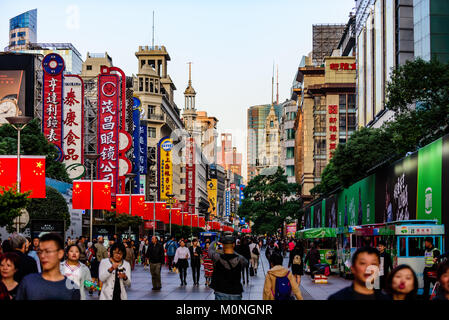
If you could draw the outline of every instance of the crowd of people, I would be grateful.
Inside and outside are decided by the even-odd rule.
[[[315,274],[321,261],[317,243],[306,252],[301,242],[290,239],[242,236],[237,238],[227,233],[217,241],[206,240],[203,244],[197,239],[148,237],[143,237],[138,240],[122,239],[115,235],[109,240],[99,237],[90,242],[84,237],[64,241],[58,234],[50,233],[31,239],[15,233],[2,243],[0,254],[0,300],[85,300],[87,295],[99,294],[99,300],[127,300],[127,290],[131,285],[132,272],[138,263],[151,274],[152,290],[162,290],[161,273],[162,267],[166,266],[169,273],[178,273],[181,287],[188,286],[187,271],[191,267],[192,286],[200,286],[200,282],[214,291],[216,300],[241,300],[245,285],[249,284],[251,277],[256,276],[261,265],[265,279],[262,296],[264,300],[303,300],[300,287],[306,264],[310,266],[311,278]],[[391,257],[386,251],[385,243],[379,242],[377,249],[368,246],[360,248],[353,254],[351,268],[354,279],[350,286],[330,296],[328,300],[417,300],[418,279],[411,266],[401,265],[394,268]],[[427,238],[424,275],[424,299],[429,299],[430,285],[437,283],[432,300],[449,300],[449,264],[433,245],[432,238]],[[269,263],[267,271],[259,261],[263,251]],[[377,282],[372,276],[377,267],[380,290],[369,284]],[[284,266],[285,258],[289,263]],[[204,270],[201,275],[201,265]]]

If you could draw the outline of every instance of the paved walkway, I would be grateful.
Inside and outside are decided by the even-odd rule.
[[[135,269],[132,273],[132,285],[127,291],[129,300],[214,300],[214,295],[213,290],[205,286],[204,272],[202,267],[200,277],[200,286],[193,286],[191,268],[189,267],[187,274],[187,286],[180,287],[180,280],[178,274],[169,272],[167,266],[163,266],[161,272],[162,290],[153,292],[150,271],[144,269],[142,265],[136,265]],[[326,300],[328,296],[344,287],[349,285],[349,281],[343,279],[337,276],[331,276],[327,284],[314,284],[310,279],[310,275],[303,275],[301,282],[301,291],[305,300]],[[249,284],[244,284],[243,300],[262,300],[263,289],[266,272],[269,268],[268,262],[265,257],[264,251],[262,251],[258,273],[256,276],[250,278]],[[91,297],[87,296],[87,299],[96,300],[99,296],[95,294]],[[288,254],[283,263],[284,267],[288,265]]]

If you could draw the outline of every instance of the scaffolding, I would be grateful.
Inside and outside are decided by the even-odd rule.
[[[333,50],[337,48],[346,27],[346,24],[317,24],[313,26],[313,55],[312,53],[313,64],[316,66],[321,66],[324,62],[324,58],[327,56],[331,56]]]

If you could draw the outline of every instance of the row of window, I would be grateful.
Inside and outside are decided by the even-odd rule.
[[[296,118],[297,112],[287,112],[286,115],[286,120],[295,120]]]
[[[149,92],[154,93],[159,93],[159,80],[155,79],[150,79],[146,77],[145,78],[141,77],[139,77],[139,91]]]
[[[26,32],[24,31],[20,32],[17,32],[17,37],[22,37],[26,36]],[[15,38],[16,37],[16,33],[12,33],[11,36],[11,38]]]
[[[15,44],[20,45],[24,45],[26,44],[25,40],[18,40],[17,42],[15,41],[11,41],[10,44],[12,46],[17,45]]]

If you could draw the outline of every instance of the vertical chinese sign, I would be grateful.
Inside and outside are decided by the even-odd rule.
[[[338,131],[337,127],[338,111],[338,105],[329,105],[328,109],[329,117],[329,126],[330,138],[329,151],[330,149],[329,159],[332,159],[333,156],[337,146],[337,137]]]
[[[111,194],[115,203],[115,197],[118,192],[119,155],[118,144],[119,114],[118,101],[119,79],[117,75],[107,74],[100,74],[98,77],[98,97],[97,126],[98,137],[97,140],[97,151],[100,155],[97,164],[97,176],[99,180],[111,180]]]
[[[217,213],[217,175],[216,166],[214,165],[210,165],[209,168],[209,179],[207,182],[207,189],[209,204],[209,209],[210,217],[212,218],[216,217]]]
[[[159,194],[159,200],[168,200],[167,194],[173,194],[173,173],[172,154],[173,144],[172,140],[168,137],[164,137],[159,141],[158,146],[158,172]]]
[[[195,214],[195,143],[192,137],[187,138],[186,159],[186,191],[187,209],[190,214]],[[193,204],[193,206],[189,206],[189,204]]]
[[[230,191],[228,187],[225,192],[225,216],[229,217],[230,213]]]
[[[63,160],[63,124],[63,82],[64,60],[60,55],[53,53],[45,56],[42,62],[43,72],[43,103],[42,122],[43,132],[48,141],[56,146],[60,153],[59,160]]]
[[[83,143],[84,129],[84,92],[83,81],[78,75],[64,75],[63,116],[63,133],[64,131],[63,146],[64,161],[70,179],[79,179],[84,173],[84,169],[82,165],[84,162],[84,147]]]
[[[135,178],[134,183],[133,193],[138,194],[140,190],[140,146],[139,142],[140,134],[140,112],[139,108],[141,104],[139,99],[133,98],[133,110],[132,114],[133,124],[133,153],[132,166],[133,164],[132,172],[136,174]]]

